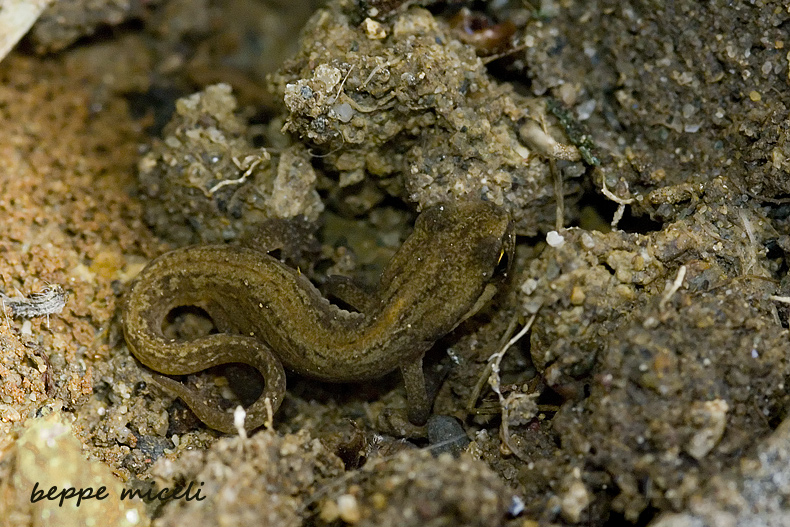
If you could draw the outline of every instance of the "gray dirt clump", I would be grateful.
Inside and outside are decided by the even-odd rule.
[[[363,211],[379,202],[386,193],[419,203],[420,209],[442,201],[468,198],[489,200],[511,209],[520,232],[534,234],[542,226],[554,223],[554,207],[552,179],[546,157],[563,157],[579,160],[579,152],[568,143],[547,110],[545,100],[518,95],[509,84],[498,83],[489,76],[474,48],[453,38],[447,25],[422,8],[410,8],[389,22],[358,19],[358,7],[349,2],[334,2],[311,18],[303,32],[300,51],[270,79],[270,89],[284,101],[287,113],[284,128],[304,141],[321,145],[324,171],[337,177],[336,194],[358,196],[356,206]],[[566,177],[578,176],[584,167],[580,162],[566,166]]]
[[[609,507],[635,522],[650,505],[661,510],[681,509],[699,484],[727,467],[784,418],[790,399],[784,387],[790,371],[786,350],[786,331],[779,322],[776,303],[768,297],[777,288],[770,276],[778,270],[777,261],[766,257],[764,245],[777,235],[762,210],[717,180],[705,187],[695,214],[665,226],[661,231],[642,235],[617,231],[606,233],[571,229],[564,232],[564,244],[547,248],[541,257],[531,262],[521,286],[523,313],[538,313],[531,336],[530,354],[542,380],[543,397],[551,395],[562,405],[548,426],[560,447],[554,458],[547,459],[532,445],[542,424],[516,428],[512,441],[532,468],[517,475],[529,489],[543,478],[553,494],[559,475],[582,463],[581,479],[586,492],[603,501],[616,488]]]
[[[316,177],[306,148],[298,143],[290,145],[274,156],[265,149],[253,147],[245,136],[247,127],[235,112],[236,102],[228,85],[219,84],[177,101],[175,115],[164,131],[162,140],[155,140],[151,150],[139,163],[139,178],[142,196],[146,201],[146,220],[160,236],[180,244],[226,241],[253,234],[258,226],[269,218],[288,218],[303,216],[313,221],[324,208],[315,189]]]
[[[37,50],[42,53],[62,50],[75,42],[80,38],[94,33],[103,26],[116,26],[132,18],[141,16],[144,12],[144,5],[150,6],[160,3],[161,0],[155,0],[147,2],[138,2],[127,0],[70,0],[54,2],[41,16],[31,31],[31,36]]]
[[[790,193],[788,131],[788,49],[787,26],[790,16],[785,2],[769,1],[658,2],[633,0],[614,3],[605,1],[567,2],[547,21],[530,21],[525,52],[519,62],[534,94],[554,94],[586,121],[605,160],[595,181],[605,174],[609,188],[620,186],[622,196],[645,194],[661,187],[705,181],[723,175],[744,192],[765,201],[784,197]],[[647,211],[662,217],[662,211],[647,206]]]
[[[178,461],[162,460],[154,467],[153,472],[161,486],[187,485],[194,482],[193,489],[200,489],[204,500],[175,500],[166,504],[154,525],[161,527],[187,524],[196,527],[205,526],[250,524],[295,527],[302,525],[303,503],[306,497],[315,493],[327,481],[344,473],[342,461],[326,449],[318,439],[314,439],[305,431],[294,434],[282,435],[267,430],[248,439],[226,438],[219,441],[206,451],[191,450],[183,452]]]
[[[694,497],[687,512],[661,515],[651,527],[702,527],[724,525],[735,527],[763,527],[782,526],[790,524],[790,513],[785,505],[790,497],[790,473],[788,469],[790,456],[790,421],[784,421],[758,448],[757,454],[741,461],[740,465],[711,479]]]
[[[319,501],[318,512],[318,525],[333,525],[340,519],[347,523],[365,527],[405,527],[454,525],[473,527],[503,525],[514,494],[483,461],[464,456],[456,460],[448,452],[436,458],[427,450],[407,450],[390,457],[373,460],[354,474],[350,483],[346,483],[343,492],[329,492]]]

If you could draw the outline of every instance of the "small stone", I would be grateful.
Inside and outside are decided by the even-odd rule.
[[[313,78],[323,83],[326,90],[333,90],[342,79],[342,72],[336,67],[326,64],[321,64],[316,67]]]
[[[378,510],[383,510],[386,508],[388,501],[385,495],[380,492],[375,492],[371,497],[371,502],[374,508]]]
[[[570,483],[566,491],[561,497],[561,513],[563,517],[570,522],[575,523],[579,522],[583,512],[591,502],[590,494],[585,485],[580,480],[576,479]]]
[[[344,102],[333,107],[333,110],[338,119],[339,120],[344,123],[348,123],[353,117],[355,112],[354,111],[350,104]]]
[[[358,503],[355,497],[350,494],[343,494],[337,500],[337,506],[340,518],[347,523],[353,524],[358,523],[361,519],[361,515]]]
[[[369,39],[374,40],[379,40],[384,39],[387,35],[385,30],[382,24],[370,18],[366,18],[363,23],[366,34]]]
[[[463,452],[470,442],[464,429],[459,420],[454,417],[446,415],[432,415],[427,422],[427,432],[430,445],[431,443],[430,451],[436,457],[445,452],[457,457]]]
[[[319,515],[319,518],[323,521],[327,523],[333,523],[339,517],[339,513],[338,506],[333,500],[327,500],[323,502]]]
[[[548,245],[554,248],[560,248],[564,243],[564,237],[556,231],[549,231],[546,236],[546,241]]]
[[[530,295],[537,289],[538,283],[534,278],[530,278],[526,280],[521,286],[521,290],[525,295]]]
[[[692,405],[690,419],[691,423],[698,426],[698,430],[690,439],[685,448],[686,452],[697,460],[704,458],[719,442],[725,430],[729,406],[727,402],[721,399],[711,401],[697,402]]]
[[[581,237],[581,242],[584,248],[589,250],[595,247],[595,242],[591,235],[588,233],[584,233]]]
[[[574,286],[570,296],[570,300],[573,305],[581,305],[584,303],[586,296],[583,289],[578,286]]]

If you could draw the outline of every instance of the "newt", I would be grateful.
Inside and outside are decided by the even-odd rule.
[[[337,295],[358,311],[347,311],[329,302],[303,274],[262,251],[239,246],[215,245],[192,246],[168,252],[150,262],[134,280],[122,312],[124,335],[131,353],[143,364],[158,374],[153,377],[169,393],[182,399],[207,426],[229,434],[236,431],[232,415],[208,404],[196,391],[165,375],[188,375],[226,363],[243,363],[260,371],[266,385],[259,398],[246,409],[245,429],[252,430],[262,425],[281,404],[285,391],[285,368],[315,379],[333,382],[356,382],[372,380],[400,368],[406,390],[409,421],[423,425],[431,413],[422,368],[423,356],[435,342],[485,305],[495,294],[508,272],[514,246],[513,225],[504,209],[483,201],[432,206],[417,218],[414,229],[383,270],[376,292],[369,294],[347,282],[338,282]],[[175,307],[198,306],[210,316],[218,332],[189,340],[167,339],[162,328],[166,317]]]

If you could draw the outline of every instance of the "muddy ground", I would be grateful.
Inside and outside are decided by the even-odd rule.
[[[393,1],[280,2],[173,0],[133,3],[93,1],[57,3],[0,66],[0,286],[8,297],[25,296],[59,284],[69,296],[62,311],[25,320],[7,309],[0,326],[0,513],[5,525],[83,525],[88,517],[103,525],[482,525],[788,525],[790,435],[787,420],[790,219],[789,9],[779,2],[591,2],[571,1],[403,4]],[[334,273],[374,286],[380,270],[410,231],[417,213],[433,203],[482,198],[508,209],[520,235],[511,280],[489,307],[436,344],[428,356],[426,374],[437,395],[428,427],[409,427],[389,418],[406,403],[398,375],[360,385],[331,385],[288,376],[289,393],[272,426],[245,438],[223,436],[200,423],[183,404],[164,393],[125,347],[118,315],[130,282],[149,260],[171,248],[197,243],[246,243],[271,218],[295,221],[294,243],[282,252],[319,286]],[[111,499],[82,503],[30,499],[34,483],[44,487],[108,486]],[[260,380],[227,368],[188,378],[223,395],[229,408],[246,395],[230,389],[245,379],[253,391]],[[123,501],[123,489],[160,490],[194,483],[206,500]],[[188,328],[207,322],[185,312],[173,322]]]

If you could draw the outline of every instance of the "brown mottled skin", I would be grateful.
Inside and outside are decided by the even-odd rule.
[[[433,206],[418,217],[413,232],[384,269],[377,291],[369,296],[341,281],[339,290],[359,312],[347,312],[328,302],[302,274],[264,253],[247,248],[226,246],[194,246],[169,252],[152,261],[134,281],[123,314],[123,326],[129,349],[144,365],[164,375],[189,375],[225,363],[245,363],[255,368],[264,376],[265,388],[259,399],[246,409],[245,429],[253,429],[263,424],[269,416],[265,400],[268,396],[272,412],[282,403],[285,387],[284,367],[304,375],[325,381],[348,382],[375,379],[399,367],[403,375],[409,404],[409,419],[417,425],[426,422],[430,409],[422,371],[422,358],[433,343],[483,306],[491,298],[507,272],[514,244],[513,228],[506,211],[486,201]],[[209,314],[220,333],[182,341],[165,338],[161,324],[170,311],[179,306],[198,306]],[[235,431],[232,415],[205,403],[197,392],[172,379],[157,374],[156,378],[170,393],[181,398],[206,425],[229,434]]]

